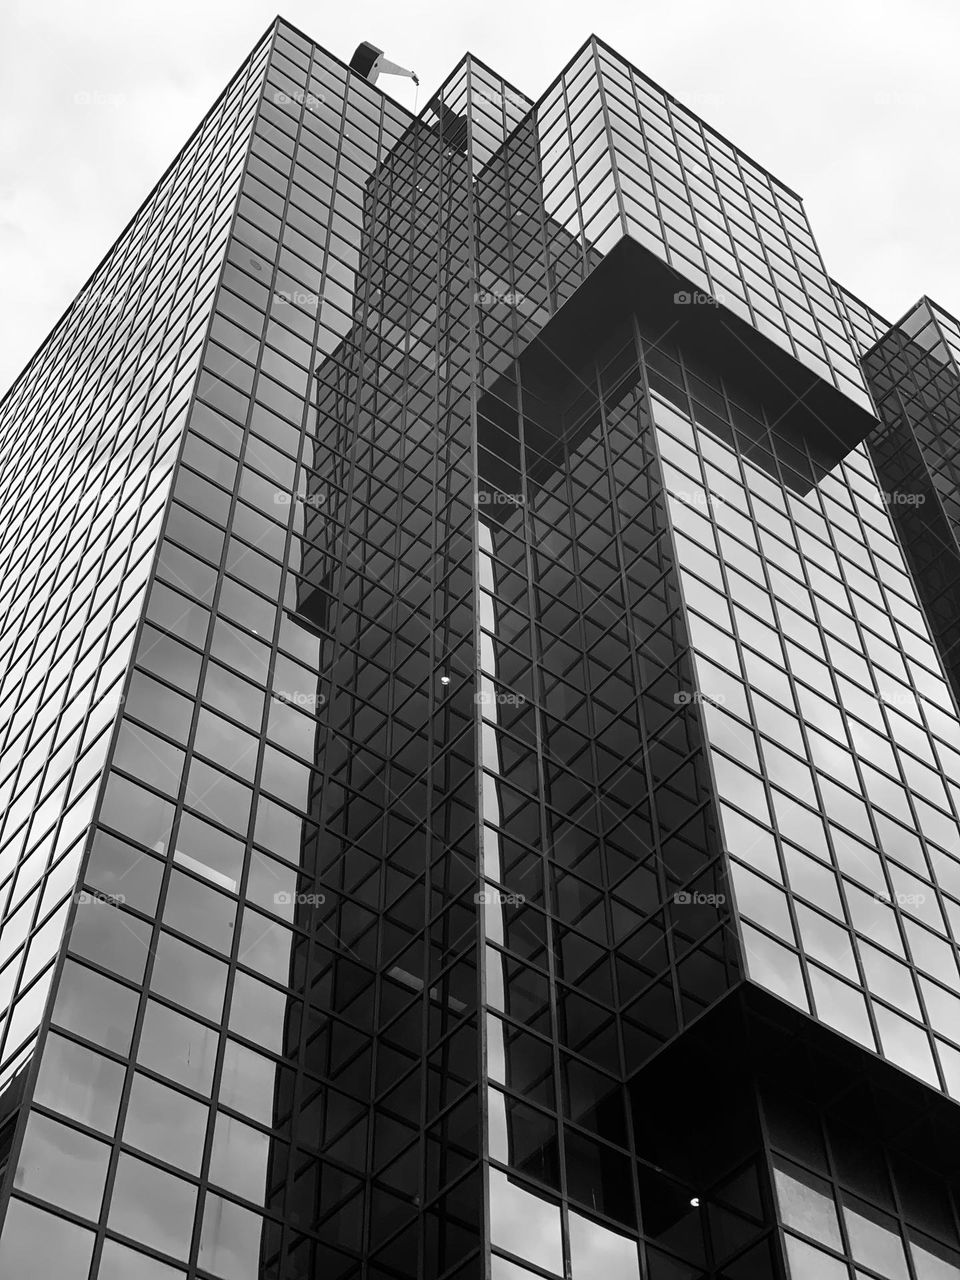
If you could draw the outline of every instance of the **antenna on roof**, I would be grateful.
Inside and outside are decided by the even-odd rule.
[[[375,84],[380,74],[396,75],[410,78],[419,86],[419,80],[416,74],[384,58],[383,50],[368,42],[362,42],[357,48],[349,64],[350,69],[366,79],[370,84]]]

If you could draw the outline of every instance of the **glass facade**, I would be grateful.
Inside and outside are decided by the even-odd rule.
[[[240,71],[9,393],[0,409],[2,682],[0,701],[0,1003],[3,1013],[0,1055],[0,1148],[4,1161],[64,931],[142,609],[186,415],[193,391],[266,57],[262,44]]]
[[[574,261],[557,272],[557,290],[588,271],[597,259],[590,256],[607,250],[626,232],[673,266],[693,290],[684,300],[691,306],[720,302],[867,409],[870,403],[861,369],[847,339],[837,288],[827,275],[799,198],[600,41],[590,41],[534,108],[544,211],[551,224],[548,240],[578,239],[583,253],[583,272]]]
[[[905,1104],[898,1119],[925,1132],[916,1146],[891,1140],[887,1102],[859,1072],[846,1063],[793,1046],[793,1061],[773,1073],[756,1072],[753,1079],[768,1135],[777,1217],[781,1225],[791,1280],[842,1280],[880,1277],[889,1280],[951,1280],[960,1275],[960,1241],[958,1237],[956,1184],[946,1173],[950,1157],[943,1163],[929,1118]],[[816,1108],[809,1106],[809,1073],[826,1084]]]
[[[884,379],[918,378],[889,358],[874,378],[869,351],[890,326],[828,278],[798,197],[593,38],[536,104],[468,55],[416,118],[279,19],[0,408],[7,630],[4,649],[0,967],[9,1012],[0,1060],[0,1271],[31,1280],[515,1280],[766,1280],[770,1277],[931,1280],[960,1276],[951,1161],[960,1088],[960,728],[907,531],[885,494],[862,358],[885,430]]]
[[[914,575],[956,695],[960,699],[960,466],[960,324],[929,299],[923,299],[903,320],[883,333],[862,357],[883,427],[871,440],[872,453]]]
[[[680,360],[670,370],[675,386],[652,395],[664,468],[718,796],[724,809],[724,830],[749,975],[838,1029],[957,1098],[960,1082],[954,1001],[960,980],[955,947],[960,916],[960,833],[956,817],[960,772],[956,712],[867,453],[858,448],[804,499],[790,493],[742,456],[732,411],[726,442],[699,427],[697,401],[675,385],[690,376]]]

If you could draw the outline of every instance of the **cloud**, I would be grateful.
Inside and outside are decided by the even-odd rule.
[[[960,185],[957,169],[943,161],[940,121],[955,113],[960,87],[947,62],[960,37],[960,8],[933,0],[918,0],[905,19],[892,0],[812,0],[802,9],[770,7],[766,0],[692,0],[680,10],[672,0],[650,0],[639,26],[635,0],[601,0],[589,12],[536,0],[524,6],[522,24],[508,0],[453,11],[433,0],[391,9],[369,1],[321,10],[305,0],[290,0],[282,15],[346,61],[360,40],[370,39],[421,76],[420,91],[407,81],[387,82],[388,91],[407,106],[421,106],[468,48],[533,98],[541,94],[589,33],[585,24],[803,196],[830,273],[890,318],[897,318],[925,291],[951,310],[960,309],[960,270],[950,252]],[[108,0],[54,0],[42,6],[15,0],[4,52],[0,56],[0,114],[9,181],[0,201],[5,303],[0,312],[0,389],[4,391],[40,344],[276,13],[251,0],[213,0],[202,6],[179,0],[118,8]]]

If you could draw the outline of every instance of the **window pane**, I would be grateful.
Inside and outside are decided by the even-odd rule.
[[[927,1033],[921,1028],[907,1021],[883,1006],[873,1002],[875,1017],[884,1054],[906,1070],[922,1078],[935,1087],[939,1087],[939,1081]]]
[[[217,1117],[209,1175],[211,1181],[255,1203],[263,1203],[270,1141],[268,1136],[221,1112]]]
[[[163,863],[105,832],[97,831],[83,881],[106,894],[151,916],[156,909],[163,869]]]
[[[744,922],[742,928],[746,961],[750,977],[770,990],[782,996],[804,1010],[808,1012],[808,1001],[804,986],[799,957],[794,953]]]
[[[875,1269],[890,1280],[909,1280],[903,1244],[895,1220],[866,1204],[844,1194],[843,1199],[845,1223],[850,1240],[851,1250],[854,1260]]]
[[[106,1175],[110,1147],[48,1117],[32,1112],[28,1120],[16,1175],[17,1187],[95,1221],[99,1217]]]
[[[124,1142],[160,1159],[194,1174],[199,1173],[206,1126],[207,1108],[178,1092],[137,1073],[134,1078],[123,1133]]]
[[[774,1168],[775,1184],[782,1220],[785,1224],[840,1251],[842,1247],[836,1209],[830,1184],[798,1167],[777,1159]]]
[[[125,1071],[122,1065],[50,1031],[45,1044],[35,1092],[35,1102],[110,1135],[114,1133]]]
[[[214,1020],[218,1020],[222,1012],[227,970],[226,965],[213,957],[167,934],[161,934],[150,985],[152,990],[187,1009]]]
[[[919,1232],[908,1230],[910,1250],[918,1280],[960,1280],[960,1255],[956,1251],[928,1238],[921,1236]]]
[[[788,910],[786,894],[734,861],[731,864],[732,877],[735,890],[737,907],[742,914],[765,926],[779,938],[793,943],[793,928]]]
[[[198,1259],[201,1267],[234,1280],[260,1280],[260,1241],[263,1225],[263,1219],[249,1210],[209,1193],[205,1201]]]
[[[165,853],[171,829],[174,811],[173,804],[116,774],[110,774],[99,819],[102,824],[115,828],[120,832],[159,853]]]
[[[640,1273],[637,1242],[571,1211],[569,1218],[571,1262],[574,1276],[592,1276],[601,1277],[605,1280],[640,1280]]]
[[[258,739],[208,710],[201,709],[196,732],[195,747],[197,751],[247,780],[252,781],[257,758]]]
[[[196,873],[203,876],[213,884],[232,892],[236,892],[242,870],[243,854],[242,843],[208,823],[189,813],[183,813],[177,835],[175,860]]]
[[[205,817],[211,818],[242,836],[246,835],[251,805],[252,793],[249,788],[199,760],[195,759],[192,763],[186,787],[186,803]]]
[[[491,1215],[491,1240],[493,1244],[549,1270],[559,1273],[563,1271],[560,1210],[557,1204],[527,1190],[501,1172],[491,1168],[489,1175]]]
[[[230,953],[237,907],[236,901],[199,880],[174,869],[171,874],[163,910],[164,924],[226,954]]]
[[[248,908],[244,913],[238,955],[238,962],[279,983],[289,984],[291,980],[291,957],[294,935],[289,929]]]
[[[62,975],[53,1011],[53,1021],[62,1027],[119,1053],[126,1053],[129,1049],[140,994],[67,959]]]
[[[188,1254],[197,1192],[194,1186],[127,1154],[120,1154],[108,1225],[112,1229],[177,1258],[186,1259]]]
[[[791,1280],[848,1280],[848,1270],[845,1264],[808,1244],[786,1233],[785,1238]]]
[[[198,1092],[210,1094],[219,1036],[214,1030],[163,1005],[151,1000],[147,1005],[138,1053],[138,1060],[142,1065]]]
[[[288,1003],[282,992],[265,984],[242,972],[237,972],[235,980],[229,1018],[230,1030],[274,1052],[282,1052],[283,1030]]]
[[[127,697],[125,706],[130,715],[182,742],[186,742],[193,711],[193,703],[145,674],[138,672],[133,677]]]
[[[141,981],[144,972],[152,933],[152,926],[118,907],[95,897],[91,900],[79,902],[69,938],[69,950],[134,982]]]
[[[87,1280],[94,1241],[93,1232],[13,1198],[8,1208],[0,1241],[0,1274],[22,1280]]]
[[[185,1273],[111,1240],[106,1240],[104,1246],[99,1266],[97,1280],[185,1280]]]
[[[168,795],[175,796],[178,792],[184,761],[184,752],[158,736],[129,721],[122,721],[114,760],[125,772],[142,779]]]
[[[875,1050],[875,1043],[867,1012],[865,998],[860,990],[845,983],[811,964],[809,970],[817,1014],[824,1022],[863,1044],[871,1050]]]
[[[220,1103],[244,1114],[266,1125],[272,1125],[274,1116],[277,1066],[273,1061],[229,1039],[225,1050],[219,1097]]]

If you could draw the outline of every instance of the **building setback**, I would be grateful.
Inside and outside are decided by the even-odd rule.
[[[593,36],[536,103],[468,54],[417,117],[278,18],[0,406],[0,1276],[50,1280],[959,1280],[960,824],[957,322],[927,299],[894,327],[828,277],[800,198]]]

